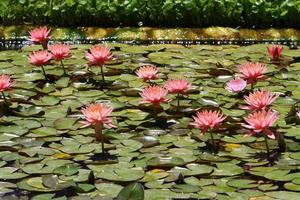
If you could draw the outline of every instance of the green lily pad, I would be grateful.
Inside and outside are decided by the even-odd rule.
[[[91,168],[95,173],[96,177],[112,181],[116,181],[125,182],[135,181],[141,179],[144,175],[144,171],[143,169],[139,167],[127,168],[121,167],[123,166],[116,165],[112,166],[110,165],[94,166],[92,165],[88,167]]]
[[[257,187],[259,185],[254,182],[256,181],[244,179],[236,179],[234,180],[230,180],[227,184],[230,186],[235,187],[240,189],[253,188]]]
[[[185,164],[184,160],[180,158],[174,157],[156,157],[152,158],[147,161],[147,165],[150,166],[163,167],[167,167],[180,166]]]
[[[35,129],[31,131],[32,133],[27,136],[34,137],[41,137],[54,136],[58,135],[58,133],[56,129],[51,127],[40,127],[42,128]]]
[[[132,183],[122,189],[118,195],[116,199],[119,200],[143,200],[144,198],[144,191],[143,186],[139,183]]]
[[[68,176],[74,175],[74,174],[78,173],[78,168],[76,166],[72,165],[64,165],[66,166],[61,166],[53,170],[53,173],[60,174]]]

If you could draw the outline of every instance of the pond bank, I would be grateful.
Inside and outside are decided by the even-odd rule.
[[[209,39],[218,40],[291,40],[296,41],[300,39],[300,30],[288,28],[289,29],[276,29],[272,28],[268,29],[260,29],[256,30],[252,29],[237,29],[222,27],[196,28],[164,28],[142,27],[137,28],[133,27],[115,28],[84,27],[62,27],[58,28],[54,27],[51,34],[53,40],[82,40],[86,39],[93,40],[140,40],[144,41],[161,40],[205,40]],[[19,25],[17,26],[0,26],[0,37],[3,39],[20,39],[28,37],[28,31],[32,29],[35,26],[27,25]]]

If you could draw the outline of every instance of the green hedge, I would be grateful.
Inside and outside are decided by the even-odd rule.
[[[300,0],[0,0],[0,19],[3,25],[31,23],[36,24],[47,24],[61,26],[101,26],[105,27],[112,26],[139,26],[141,21],[144,26],[162,26],[205,27],[209,26],[254,27],[259,28],[272,26],[277,27],[299,27],[300,23]]]

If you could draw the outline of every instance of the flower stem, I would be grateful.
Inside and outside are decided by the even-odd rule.
[[[214,149],[215,151],[215,143],[212,131],[208,132],[210,133],[210,135],[212,143]]]
[[[268,158],[270,156],[270,152],[268,143],[267,138],[267,137],[264,133],[265,144],[267,152]]]
[[[255,84],[251,83],[251,91],[255,90],[254,89],[254,85]]]
[[[67,75],[66,70],[63,63],[63,60],[61,60],[61,65],[63,69],[64,75],[65,77]]]
[[[179,110],[180,102],[180,93],[177,93],[177,107]]]
[[[46,81],[48,81],[48,79],[45,71],[44,66],[41,66],[44,76]]]
[[[102,83],[103,86],[105,82],[105,79],[103,69],[103,65],[99,66],[101,67],[102,81],[103,85]]]
[[[102,153],[104,153],[104,138],[102,132],[103,128],[103,124],[99,123],[101,124],[96,124],[95,127],[95,133],[96,141],[101,141]]]
[[[44,50],[47,50],[47,41],[46,41],[42,43],[42,46]]]
[[[3,91],[1,91],[4,102],[7,103],[7,100]]]

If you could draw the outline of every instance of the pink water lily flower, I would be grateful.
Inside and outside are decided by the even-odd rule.
[[[172,93],[178,94],[179,93],[183,93],[191,89],[192,85],[185,79],[172,79],[168,80],[165,84],[165,88],[169,91],[167,92]]]
[[[43,48],[46,49],[47,49],[47,40],[50,39],[49,32],[50,34],[51,29],[49,29],[46,27],[39,27],[34,29],[29,32],[30,36],[29,40],[37,44],[42,44]]]
[[[234,93],[238,93],[242,91],[246,88],[247,84],[247,82],[245,80],[241,79],[233,79],[226,83],[226,88],[229,92]]]
[[[194,122],[190,123],[190,125],[192,125],[197,128],[201,129],[201,131],[200,135],[204,135],[207,131],[212,130],[216,128],[223,122],[226,117],[223,116],[220,112],[221,111],[205,110],[201,110],[203,111],[198,111],[196,114],[196,116],[193,116]]]
[[[296,113],[296,115],[299,119],[300,117],[300,111],[299,109]]]
[[[142,66],[135,72],[138,77],[142,79],[146,82],[146,81],[153,80],[158,78],[158,71],[157,67],[149,65],[145,66]]]
[[[249,94],[249,96],[245,96],[245,102],[249,105],[245,106],[241,106],[242,109],[251,110],[265,109],[275,101],[278,97],[279,96],[268,91],[260,90],[255,90],[254,92]]]
[[[268,53],[271,60],[279,60],[282,54],[283,48],[282,46],[277,45],[273,45],[268,47],[267,46]]]
[[[108,61],[112,59],[112,55],[109,48],[107,47],[96,45],[89,49],[89,52],[86,53],[86,57],[89,61],[89,65],[101,66],[104,65],[106,61]]]
[[[151,86],[149,87],[144,89],[140,94],[140,96],[144,99],[139,103],[150,103],[156,105],[154,106],[158,106],[161,103],[167,102],[169,100],[166,97],[166,96],[168,93],[168,92],[165,88],[158,86]]]
[[[87,64],[94,66],[100,66],[101,70],[102,80],[102,86],[104,85],[105,81],[104,73],[103,71],[103,67],[106,61],[112,60],[112,53],[111,53],[109,48],[97,45],[91,47],[87,53],[86,52],[86,57],[89,61],[89,63]]]
[[[102,147],[102,153],[104,153],[104,137],[102,132],[103,130],[103,125],[105,124],[111,127],[117,127],[112,123],[112,119],[109,117],[113,110],[113,108],[109,107],[104,104],[100,103],[96,103],[88,105],[84,108],[80,109],[85,118],[85,121],[81,121],[81,122],[84,126],[82,127],[92,126],[90,125],[94,126],[96,139],[97,141],[101,141]]]
[[[49,49],[51,53],[52,59],[57,60],[55,61],[60,61],[61,63],[61,65],[65,76],[67,73],[66,74],[66,70],[63,63],[63,59],[69,57],[70,55],[70,46],[65,44],[58,44],[60,43],[52,45],[49,48]]]
[[[243,124],[244,127],[252,130],[253,131],[246,135],[253,135],[257,133],[262,133],[264,134],[271,139],[275,139],[275,135],[270,129],[270,128],[278,119],[278,113],[270,110],[266,111],[267,110],[259,110],[261,111],[256,111],[250,114],[246,117],[244,117],[244,119],[247,123],[248,124]]]
[[[245,64],[244,64],[239,67],[239,71],[240,73],[239,75],[241,78],[246,80],[248,84],[253,84],[257,82],[257,81],[265,78],[264,75],[265,72],[266,74],[267,69],[266,65],[265,65],[261,63],[253,63],[249,62]]]
[[[63,44],[57,43],[59,44],[50,45],[49,48],[52,58],[53,59],[57,61],[60,61],[70,56],[70,46],[65,44]]]
[[[85,118],[85,121],[81,121],[82,124],[84,124],[84,127],[92,125],[101,124],[106,124],[111,127],[115,127],[116,126],[112,124],[112,119],[108,116],[112,113],[113,109],[114,108],[109,107],[104,104],[100,103],[95,103],[87,106],[81,110]]]
[[[42,50],[40,51],[36,51],[30,54],[29,57],[29,62],[34,65],[37,66],[42,66],[46,64],[50,61],[51,57],[51,54],[46,50]]]
[[[37,51],[30,54],[29,57],[29,62],[34,65],[42,68],[42,71],[44,75],[45,79],[45,80],[49,81],[48,80],[44,67],[45,64],[48,64],[51,58],[51,54],[46,50],[40,50],[42,51]]]
[[[0,78],[0,92],[2,92],[10,89],[11,87],[15,82],[16,81],[13,81],[9,75],[1,75]]]

